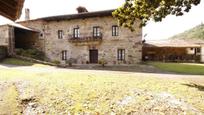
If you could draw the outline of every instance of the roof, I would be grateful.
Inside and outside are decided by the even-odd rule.
[[[7,25],[21,29],[30,31],[34,32],[38,32],[38,31],[24,26],[16,23],[11,23]]]
[[[21,15],[24,2],[24,0],[0,0],[0,15],[1,15],[14,21],[20,18]]]
[[[92,12],[86,12],[75,14],[64,15],[54,16],[47,17],[36,19],[38,20],[53,21],[60,20],[64,20],[79,19],[88,18],[97,17],[112,16],[112,12],[114,11],[113,9],[111,10],[98,11]]]
[[[186,47],[200,47],[200,44],[198,44],[202,42],[200,41],[201,42],[197,41],[186,40],[176,39],[168,39],[166,40],[148,41],[144,43],[144,47],[181,47],[179,48]]]
[[[20,24],[18,24],[14,22],[12,23],[7,24],[3,25],[0,25],[0,27],[7,26],[13,27],[25,30],[35,32],[40,32],[40,31],[26,27]]]

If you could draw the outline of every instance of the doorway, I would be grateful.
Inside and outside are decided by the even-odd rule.
[[[98,63],[98,50],[90,50],[89,52],[90,62],[91,64],[95,64]]]

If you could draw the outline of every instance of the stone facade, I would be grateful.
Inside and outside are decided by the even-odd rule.
[[[14,36],[13,32],[15,32],[13,30],[14,28],[8,25],[4,25],[0,26],[0,47],[2,47],[6,48],[7,52],[7,55],[13,55],[14,53],[14,44],[13,39],[14,41]]]
[[[201,50],[201,62],[204,63],[204,45],[202,45]]]
[[[119,36],[112,36],[112,26],[117,25],[117,21],[111,16],[104,16],[102,17],[81,18],[77,18],[79,19],[46,21],[42,19],[30,21],[19,22],[24,26],[40,31],[39,37],[36,43],[37,48],[38,48],[45,52],[46,56],[52,61],[59,61],[62,63],[66,62],[62,58],[62,51],[67,51],[67,59],[75,59],[77,64],[81,64],[90,63],[90,50],[98,50],[98,62],[101,60],[105,60],[109,64],[135,64],[141,61],[142,47],[141,43],[142,39],[142,30],[139,26],[140,21],[138,20],[135,26],[136,31],[132,32],[128,29],[119,27]],[[74,42],[70,41],[71,38],[72,40],[74,28],[79,28],[80,32],[80,39],[86,39],[90,36],[93,36],[93,27],[97,27],[96,26],[100,28],[100,33],[102,33],[102,39],[98,40],[91,41],[83,41],[77,40]],[[124,49],[125,51],[124,55],[125,59],[121,61],[118,61],[118,49]],[[61,39],[58,38],[58,31],[61,30],[63,34]]]
[[[0,29],[0,46],[8,46],[9,44],[9,26],[5,25],[3,26],[1,26]]]

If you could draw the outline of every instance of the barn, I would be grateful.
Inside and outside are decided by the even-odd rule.
[[[24,0],[0,0],[0,15],[1,15],[13,21],[14,21],[20,18],[24,2]],[[11,38],[13,38],[14,30],[14,26],[8,25],[3,25],[2,27],[1,25],[0,32],[0,60],[7,56],[8,55],[12,54],[13,48],[12,42]]]

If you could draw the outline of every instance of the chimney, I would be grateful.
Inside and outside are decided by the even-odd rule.
[[[84,13],[89,11],[85,8],[86,7],[81,6],[80,6],[76,9],[78,12],[79,13]]]
[[[30,20],[30,11],[27,7],[25,10],[25,21]]]

